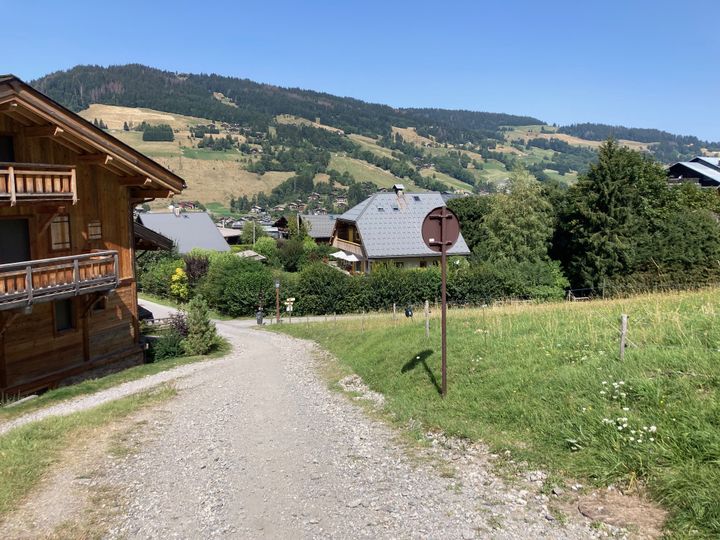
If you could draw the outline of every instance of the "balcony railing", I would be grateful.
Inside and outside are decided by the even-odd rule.
[[[335,238],[333,242],[333,246],[344,251],[357,255],[359,257],[363,257],[362,247],[360,244],[338,238]]]
[[[12,207],[19,202],[36,201],[70,201],[74,204],[77,200],[76,171],[75,166],[61,165],[18,163],[0,163],[0,201],[10,201]]]
[[[5,264],[0,265],[0,311],[28,306],[36,303],[47,302],[100,291],[115,289],[119,284],[118,255],[117,251],[100,251],[86,254]]]

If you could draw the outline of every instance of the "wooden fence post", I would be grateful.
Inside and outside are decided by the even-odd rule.
[[[621,317],[620,334],[620,360],[623,361],[624,359],[626,344],[626,340],[628,328],[628,315],[622,313]]]
[[[394,301],[393,306],[393,320],[397,319],[396,318],[396,304]]]
[[[429,338],[430,333],[429,320],[429,300],[426,300],[424,305],[425,323],[425,332],[426,338]]]

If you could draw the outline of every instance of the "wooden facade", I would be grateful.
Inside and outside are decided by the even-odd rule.
[[[135,276],[132,208],[138,203],[180,192],[184,185],[182,179],[46,97],[13,76],[0,77],[0,393],[7,394],[23,393],[53,386],[63,378],[100,365],[123,360],[141,361]]]

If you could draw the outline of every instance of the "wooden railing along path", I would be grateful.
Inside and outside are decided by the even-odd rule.
[[[114,251],[98,251],[91,253],[62,257],[5,264],[0,265],[0,310],[12,309],[31,305],[35,303],[52,301],[88,293],[117,288],[119,281],[118,253]]]
[[[0,163],[0,201],[9,200],[12,206],[16,205],[18,201],[48,201],[67,200],[73,203],[77,202],[76,169],[73,165],[64,165],[25,163]]]

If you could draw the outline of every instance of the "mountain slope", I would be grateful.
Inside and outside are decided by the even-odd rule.
[[[654,130],[588,124],[554,127],[532,117],[458,110],[398,108],[307,90],[280,87],[219,75],[173,73],[136,64],[121,66],[80,66],[43,77],[31,83],[41,91],[91,120],[98,119],[119,137],[186,178],[190,186],[184,197],[230,208],[241,198],[243,207],[254,202],[269,205],[307,199],[312,192],[321,194],[319,205],[333,210],[334,201],[348,192],[356,196],[400,182],[415,190],[492,191],[505,182],[516,163],[526,166],[539,180],[572,183],[595,158],[597,145],[609,135],[620,139],[622,144],[650,154],[667,163],[709,151],[720,150],[717,144]],[[167,124],[174,135],[165,141],[148,141],[143,131],[150,124]]]
[[[403,127],[422,125],[441,142],[477,142],[485,137],[494,135],[501,126],[512,125],[543,124],[540,120],[531,117],[466,111],[446,111],[439,109],[397,109],[384,105],[368,103],[355,99],[306,90],[285,88],[257,83],[249,80],[215,75],[177,74],[136,64],[120,66],[78,66],[67,71],[55,72],[32,82],[39,90],[73,110],[79,111],[94,103],[147,108],[241,124],[259,131],[267,129],[277,115],[288,114],[312,120],[320,118],[322,122],[350,133],[373,135],[388,133],[393,125]],[[215,94],[222,94],[226,100],[219,100]]]

